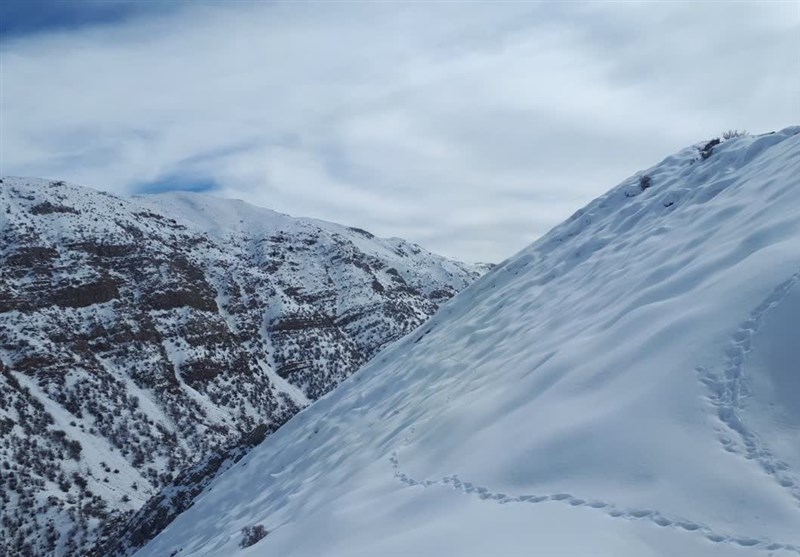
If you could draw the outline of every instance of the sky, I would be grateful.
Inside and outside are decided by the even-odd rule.
[[[687,145],[710,139],[731,128],[761,133],[800,123],[800,2],[432,2],[126,1],[4,0],[0,5],[0,174],[61,179],[119,194],[188,190],[239,199],[288,214],[320,218],[414,241],[431,250],[468,261],[501,262],[606,190]]]

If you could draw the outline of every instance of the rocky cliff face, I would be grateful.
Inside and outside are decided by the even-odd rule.
[[[348,376],[386,345],[421,324],[444,301],[471,282],[479,272],[473,267],[434,255],[400,239],[378,239],[365,231],[312,220],[296,219],[239,202],[181,194],[126,199],[60,182],[5,178],[0,185],[0,504],[3,510],[0,528],[0,553],[26,555],[73,555],[81,553],[103,525],[124,520],[186,467],[203,460],[251,433],[271,431]]]

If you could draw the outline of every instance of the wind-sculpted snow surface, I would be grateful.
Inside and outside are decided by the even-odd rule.
[[[645,171],[649,181],[631,177],[456,296],[429,322],[383,351],[340,387],[298,415],[211,484],[189,509],[137,554],[143,556],[375,556],[493,555],[602,556],[797,556],[800,552],[800,511],[797,489],[800,466],[800,348],[800,127],[762,136],[736,138],[719,144],[706,160],[694,145]],[[243,528],[262,524],[269,534],[251,547],[240,549]]]

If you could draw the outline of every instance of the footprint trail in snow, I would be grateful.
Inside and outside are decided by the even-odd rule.
[[[755,308],[732,336],[726,352],[726,359],[722,372],[713,372],[703,367],[696,368],[701,380],[710,390],[709,400],[717,409],[717,415],[725,426],[739,437],[741,444],[738,448],[728,436],[721,436],[721,441],[728,452],[741,455],[756,462],[796,499],[800,502],[800,485],[787,464],[777,459],[762,442],[756,433],[747,427],[740,414],[747,388],[744,366],[747,356],[751,350],[753,337],[772,308],[776,307],[800,280],[800,270],[791,277],[778,285],[764,301]],[[413,487],[447,486],[457,491],[497,504],[538,504],[550,502],[592,509],[615,519],[649,522],[657,526],[702,536],[711,542],[767,551],[782,551],[800,554],[800,544],[777,542],[766,538],[723,534],[700,522],[666,515],[652,509],[622,509],[612,503],[595,499],[584,499],[569,493],[511,495],[500,492],[494,492],[487,487],[463,480],[456,474],[436,480],[418,480],[401,471],[398,454],[395,450],[389,458],[395,475],[403,484]]]
[[[444,485],[467,495],[472,495],[486,501],[498,504],[539,504],[549,502],[561,503],[575,507],[584,507],[598,511],[614,519],[649,522],[661,527],[666,527],[702,536],[712,542],[770,551],[784,550],[800,555],[800,545],[778,542],[764,538],[721,534],[699,522],[677,517],[667,516],[655,510],[647,509],[622,509],[612,503],[595,499],[584,499],[566,492],[543,495],[530,494],[522,495],[511,495],[500,492],[494,492],[486,487],[462,480],[456,475],[446,476],[438,480],[416,480],[401,470],[398,456],[396,452],[389,458],[398,479],[407,486],[414,487],[420,486],[424,488],[440,485]]]
[[[800,281],[800,270],[791,277],[778,285],[766,299],[754,309],[733,335],[726,351],[726,361],[721,372],[715,372],[702,367],[697,368],[700,379],[709,389],[709,400],[717,409],[717,415],[728,431],[738,438],[738,443],[727,434],[720,434],[720,441],[728,452],[741,455],[750,460],[757,462],[765,472],[777,481],[800,505],[800,482],[787,464],[774,456],[755,432],[748,427],[742,417],[744,399],[749,395],[747,380],[745,373],[745,363],[752,348],[754,336],[761,326],[769,312],[779,304]]]

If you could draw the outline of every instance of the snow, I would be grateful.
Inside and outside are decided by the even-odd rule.
[[[462,292],[419,329],[389,347],[329,395],[307,408],[214,482],[192,506],[138,554],[196,556],[514,555],[671,556],[800,555],[800,353],[800,126],[769,135],[738,138],[720,144],[708,160],[698,160],[695,145],[645,171],[653,185],[642,192],[634,175]],[[242,527],[263,523],[270,535],[249,548],[239,549]]]
[[[122,511],[140,510],[144,500],[174,478],[180,493],[192,493],[197,475],[174,476],[193,463],[217,466],[211,452],[235,444],[254,427],[272,429],[345,378],[388,343],[405,334],[478,276],[478,268],[439,257],[402,240],[376,238],[365,231],[308,219],[297,219],[238,202],[182,193],[128,199],[51,179],[3,177],[0,181],[0,369],[0,458],[11,474],[0,474],[4,520],[0,528],[0,553],[84,554],[101,520],[116,528]],[[15,387],[18,374],[37,386],[32,397]],[[63,445],[75,453],[78,440],[84,448],[77,461],[62,462]],[[91,494],[83,494],[72,473],[89,477]],[[52,418],[66,433],[55,432],[48,427]],[[33,400],[46,398],[43,412]],[[51,521],[61,535],[50,535]]]
[[[140,500],[139,505],[147,498],[150,484],[105,438],[89,434],[75,426],[75,419],[72,415],[46,395],[32,379],[21,373],[11,372],[19,383],[27,388],[42,404],[54,420],[53,429],[64,431],[70,440],[77,440],[81,445],[84,457],[80,464],[66,461],[62,464],[67,471],[79,471],[85,474],[84,478],[92,490],[118,501],[123,494],[132,499]],[[104,467],[117,470],[114,486],[101,480],[109,475],[103,471]],[[142,493],[129,487],[135,482],[143,487]],[[121,506],[132,508],[138,503],[130,502]],[[51,493],[45,491],[38,495],[43,499]],[[51,492],[57,492],[54,487]]]
[[[292,400],[294,404],[301,408],[308,406],[311,402],[301,390],[283,378],[274,371],[275,366],[263,362],[259,362],[260,367],[267,376],[278,392],[284,393]]]
[[[211,423],[222,423],[227,422],[230,418],[226,412],[213,404],[207,395],[199,392],[189,384],[185,382],[180,371],[180,367],[190,350],[184,343],[179,344],[170,339],[166,339],[163,343],[165,349],[169,360],[174,366],[174,376],[179,386],[191,399],[195,401],[202,412],[204,417]],[[205,421],[200,417],[200,423],[205,425]]]
[[[346,237],[356,250],[394,264],[406,279],[408,265],[414,262],[400,254],[414,254],[431,268],[432,277],[437,281],[446,283],[453,279],[447,273],[457,274],[459,269],[484,272],[484,264],[468,264],[450,260],[442,256],[426,252],[416,245],[399,238],[378,238],[365,231],[318,219],[298,218],[264,208],[251,205],[241,200],[222,200],[206,195],[189,192],[169,192],[158,194],[132,196],[133,201],[152,210],[171,215],[179,221],[192,223],[199,230],[218,240],[229,242],[233,239],[242,246],[249,244],[251,250],[258,251],[258,245],[263,239],[282,233],[293,238],[315,235],[321,230],[327,234],[328,242],[332,236]],[[439,268],[435,268],[429,263],[435,263]]]

